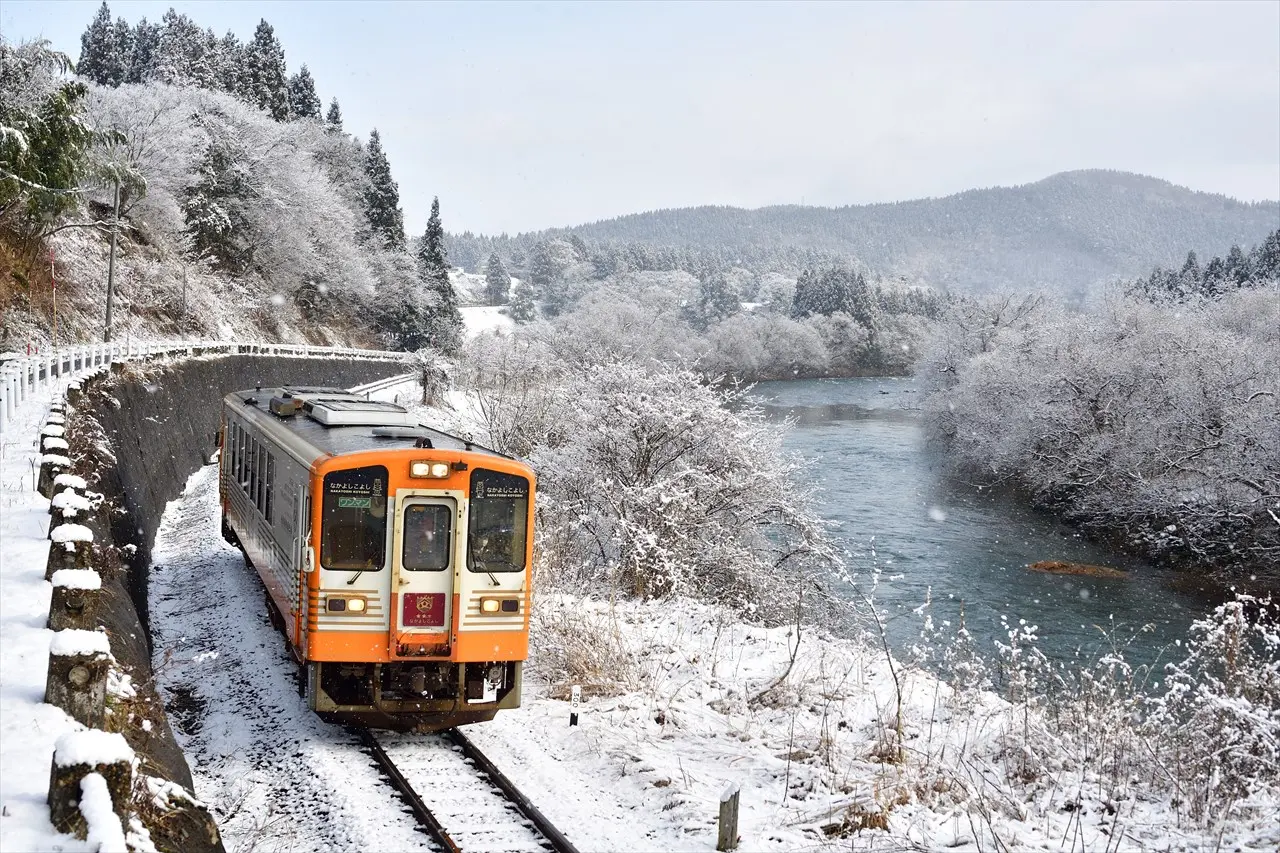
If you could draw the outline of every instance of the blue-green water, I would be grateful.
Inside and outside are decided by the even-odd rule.
[[[936,453],[927,448],[917,409],[921,395],[912,379],[847,379],[760,383],[752,393],[770,419],[794,419],[786,447],[815,462],[810,471],[822,489],[821,514],[833,522],[860,591],[870,593],[874,565],[883,573],[873,596],[887,616],[889,641],[901,651],[917,640],[924,618],[916,612],[932,592],[932,621],[958,623],[962,603],[966,627],[985,651],[1004,635],[1001,616],[1015,628],[1021,620],[1038,627],[1042,652],[1058,660],[1070,659],[1079,646],[1090,660],[1112,644],[1111,636],[1126,641],[1146,623],[1154,627],[1134,638],[1125,655],[1133,663],[1182,657],[1172,648],[1161,656],[1159,650],[1186,636],[1186,628],[1208,608],[1204,602],[1169,589],[1170,573],[1085,540],[1072,529],[1010,498],[946,480]],[[1028,570],[1028,564],[1043,560],[1063,560],[1129,570],[1128,578],[1115,579],[1043,574]]]

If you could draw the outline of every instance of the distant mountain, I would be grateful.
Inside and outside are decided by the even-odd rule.
[[[899,274],[942,287],[971,290],[1047,285],[1057,290],[1081,292],[1108,278],[1148,275],[1155,265],[1180,265],[1190,248],[1203,255],[1224,254],[1235,243],[1247,250],[1280,226],[1280,202],[1243,203],[1224,196],[1193,191],[1158,179],[1119,171],[1089,170],[1060,173],[1029,185],[973,190],[942,198],[835,208],[778,206],[750,210],[715,206],[660,210],[521,237],[525,238],[575,234],[585,239],[710,248],[790,246],[856,256],[872,270],[890,276]]]

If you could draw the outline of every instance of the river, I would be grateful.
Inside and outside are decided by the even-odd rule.
[[[1023,621],[1038,628],[1039,647],[1051,660],[1070,661],[1079,650],[1090,661],[1117,642],[1126,645],[1126,658],[1136,664],[1182,658],[1171,646],[1208,607],[1205,602],[1170,589],[1171,573],[1088,541],[1072,529],[1008,496],[950,481],[942,475],[939,455],[927,447],[918,408],[922,394],[912,379],[841,379],[760,383],[751,394],[770,420],[794,420],[786,447],[813,461],[812,473],[821,489],[820,513],[831,522],[854,575],[854,587],[842,590],[852,598],[874,591],[892,645],[901,652],[917,641],[924,622],[921,608],[931,595],[933,623],[957,625],[962,605],[966,627],[989,658],[997,639],[1007,642],[1001,616],[1011,628]],[[1028,564],[1043,560],[1060,560],[1112,567],[1130,572],[1124,579],[1043,574],[1028,570]]]

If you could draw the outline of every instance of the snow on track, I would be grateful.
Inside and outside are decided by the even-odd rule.
[[[296,669],[281,634],[267,621],[263,586],[237,550],[220,538],[216,466],[208,466],[193,474],[181,499],[170,503],[156,538],[150,586],[151,618],[157,683],[195,778],[196,793],[213,809],[229,851],[312,851],[431,850],[435,848],[359,744],[358,736],[319,720],[297,694]]]
[[[542,853],[550,848],[541,835],[519,812],[458,747],[439,735],[402,735],[379,733],[379,744],[450,836],[465,853]]]

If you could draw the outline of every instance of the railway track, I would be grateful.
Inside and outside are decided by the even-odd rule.
[[[578,853],[575,847],[459,730],[452,729],[437,735],[401,735],[360,732],[365,748],[404,799],[423,828],[448,853]]]

